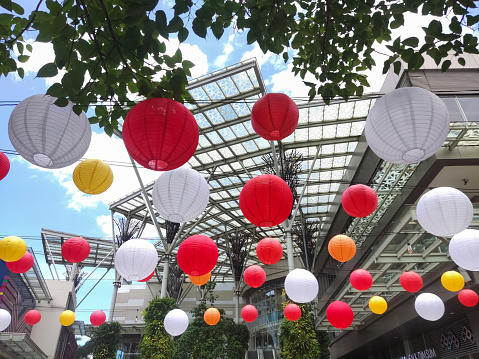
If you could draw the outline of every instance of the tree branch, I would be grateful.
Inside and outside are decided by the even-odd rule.
[[[38,11],[43,1],[44,0],[40,0],[36,8],[32,13],[31,18],[27,24],[21,31],[18,35],[10,40],[9,40],[5,42],[11,46],[22,36],[24,32],[28,30],[31,26],[32,25]]]

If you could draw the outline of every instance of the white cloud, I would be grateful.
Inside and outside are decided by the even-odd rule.
[[[279,56],[275,54],[268,51],[265,55],[257,43],[255,43],[253,49],[249,51],[247,51],[242,55],[241,60],[242,61],[248,60],[252,58],[256,58],[257,61],[259,66],[261,67],[268,62],[274,63],[273,58]]]
[[[102,230],[106,237],[111,238],[113,237],[112,232],[112,228],[111,215],[101,215],[96,218],[97,224],[101,230]],[[155,227],[151,224],[147,224],[141,236],[141,238],[145,239],[149,239],[158,240],[159,238],[158,234]],[[166,231],[162,229],[162,233],[165,237]],[[118,234],[118,230],[115,225],[115,233]]]
[[[39,69],[46,64],[54,62],[55,56],[52,43],[32,42],[32,50],[31,54],[26,51],[23,53],[26,55],[31,55],[27,62],[23,63],[17,63],[18,66],[23,68],[25,72],[25,75],[30,74],[34,74],[36,75]],[[65,72],[64,70],[60,70],[56,76],[49,78],[45,78],[45,82],[50,87],[53,83],[60,82],[62,77]],[[15,79],[20,80],[17,74]]]
[[[190,70],[193,78],[195,78],[207,74],[208,70],[208,61],[207,56],[197,45],[193,45],[186,43],[182,43],[180,44],[178,38],[173,38],[168,41],[165,41],[166,45],[166,54],[170,56],[174,55],[178,48],[180,48],[182,55],[183,60],[188,60],[194,63],[196,65]]]
[[[217,57],[214,63],[214,66],[221,68],[225,67],[227,61],[229,60],[230,56],[234,49],[233,43],[235,35],[235,33],[234,33],[229,36],[229,37],[225,46],[223,50],[223,54]]]

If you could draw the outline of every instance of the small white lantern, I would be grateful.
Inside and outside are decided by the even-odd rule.
[[[430,293],[423,293],[416,297],[415,304],[415,308],[418,315],[425,319],[430,321],[434,321],[438,320],[443,316],[445,311],[445,307],[443,302],[437,295]]]
[[[186,168],[179,168],[174,170],[164,173],[156,180],[152,193],[153,203],[160,216],[172,222],[180,223],[190,221],[198,217],[205,209],[209,200],[209,186],[207,182],[201,174],[194,170]]]
[[[291,271],[286,277],[284,285],[286,293],[294,302],[299,303],[307,303],[315,299],[318,293],[319,289],[318,282],[315,276],[310,272],[304,269],[297,268]]]
[[[449,244],[449,254],[452,260],[459,266],[467,270],[474,271],[479,271],[479,230],[471,229],[467,229],[453,236]]]
[[[66,167],[78,161],[86,152],[90,144],[92,133],[89,121],[83,112],[78,116],[73,111],[73,104],[71,103],[64,107],[59,107],[53,104],[57,99],[47,95],[34,95],[24,100],[17,105],[11,114],[8,126],[8,132],[11,143],[18,153],[26,160],[37,166],[53,169]]]
[[[188,326],[189,322],[188,316],[183,310],[179,309],[173,309],[165,316],[164,323],[165,330],[172,336],[176,336],[180,335],[185,332]]]
[[[365,134],[367,142],[376,155],[386,161],[397,164],[411,164],[429,158],[442,146],[449,132],[449,115],[446,105],[438,96],[424,89],[415,87],[407,87],[394,90],[381,97],[372,108],[367,118],[365,128]]]
[[[137,238],[135,239],[131,239],[120,246],[115,256],[115,268],[123,278],[129,281],[145,279],[155,270],[158,260],[158,254],[156,248],[149,241]]]
[[[428,232],[436,236],[450,237],[462,231],[468,227],[472,221],[473,217],[473,205],[467,196],[457,189],[449,187],[440,187],[432,190],[423,195],[420,199],[417,206],[417,218],[420,225]]]
[[[0,309],[0,331],[3,331],[10,325],[11,321],[11,315],[8,311],[4,309]]]

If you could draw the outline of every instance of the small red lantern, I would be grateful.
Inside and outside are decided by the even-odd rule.
[[[34,263],[34,259],[32,254],[30,252],[26,251],[22,258],[16,261],[12,262],[7,262],[6,264],[8,268],[11,272],[21,274],[19,273],[24,273],[31,269]]]
[[[256,320],[258,316],[258,312],[256,308],[252,305],[247,305],[242,309],[241,314],[242,317],[245,322],[252,322]]]
[[[25,323],[29,325],[34,325],[38,323],[41,319],[41,313],[37,310],[34,309],[29,311],[25,314],[24,319]]]
[[[266,274],[265,272],[260,266],[256,265],[252,265],[245,269],[243,276],[245,283],[249,286],[255,288],[257,288],[264,284],[264,283],[266,279]]]
[[[353,271],[350,276],[350,282],[352,286],[356,289],[360,291],[365,291],[372,287],[373,279],[371,275],[367,270],[362,269],[358,269],[354,271]]]
[[[123,139],[128,152],[137,162],[146,168],[158,171],[168,171],[182,166],[191,158],[196,150],[199,139],[199,128],[193,115],[185,106],[178,102],[167,98],[153,98],[141,102],[133,107],[126,116],[122,129]]]
[[[0,179],[1,181],[4,177],[5,178],[9,171],[10,167],[10,162],[8,158],[4,153],[0,151]]]
[[[291,212],[293,204],[293,197],[290,188],[284,180],[275,175],[265,174],[256,177],[248,181],[241,191],[239,198],[240,209],[247,220],[259,227],[272,227],[278,225],[288,218]]]
[[[84,239],[80,237],[72,237],[63,243],[61,250],[62,255],[64,259],[70,262],[75,263],[80,263],[88,257],[90,253],[90,246],[88,242]]]
[[[143,279],[137,281],[140,282],[146,282],[150,280],[153,276],[155,272],[153,271],[149,276]]]
[[[277,263],[282,257],[283,253],[283,248],[280,242],[273,238],[268,237],[264,238],[257,244],[256,251],[258,258],[261,262],[268,265]]]
[[[470,307],[474,307],[479,302],[479,298],[477,293],[475,291],[468,289],[464,289],[459,292],[458,297],[459,301],[465,306]]]
[[[210,272],[216,265],[218,258],[218,249],[214,241],[210,238],[204,235],[193,235],[182,242],[177,253],[177,262],[180,267],[186,274],[194,276],[201,276]]]
[[[99,326],[103,324],[105,322],[106,318],[106,314],[101,310],[95,310],[90,316],[90,323],[94,326]]]
[[[297,126],[299,118],[299,111],[297,106],[293,100],[287,95],[280,93],[269,93],[258,100],[254,105],[251,112],[251,123],[254,131],[264,139],[273,141],[275,140],[279,141],[287,137],[293,133]]]
[[[344,209],[350,216],[362,218],[362,217],[366,217],[373,213],[377,207],[378,203],[377,195],[373,189],[365,185],[361,184],[357,184],[351,186],[345,190],[341,198],[342,205]]]
[[[407,291],[412,293],[417,292],[421,289],[423,285],[423,281],[420,275],[412,271],[405,271],[400,277],[400,285]]]
[[[287,305],[284,310],[284,315],[287,319],[291,321],[295,321],[299,319],[301,316],[301,309],[297,304],[291,303]]]
[[[331,325],[339,329],[344,329],[350,326],[354,319],[354,314],[351,308],[347,303],[340,301],[333,301],[328,307],[326,311],[326,315],[328,320]]]

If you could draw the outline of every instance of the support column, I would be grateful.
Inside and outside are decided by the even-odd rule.
[[[286,225],[284,226],[285,230],[286,247],[287,251],[288,270],[291,271],[294,269],[294,264],[293,245],[292,240],[291,229],[288,222],[288,219],[285,223]]]
[[[161,289],[160,298],[163,298],[167,296],[167,284],[169,272],[169,254],[167,251],[164,256],[164,263],[163,272]],[[169,243],[168,246],[169,248]]]
[[[113,320],[114,312],[116,301],[118,289],[121,285],[121,277],[116,270],[116,268],[114,268],[114,277],[112,299],[110,307],[109,317],[108,322],[112,322]],[[112,233],[113,259],[114,261],[116,254],[116,243],[115,230],[114,213],[115,212],[111,211]]]
[[[235,323],[238,324],[239,322],[239,307],[240,295],[240,291],[236,289],[234,293],[235,295]]]

